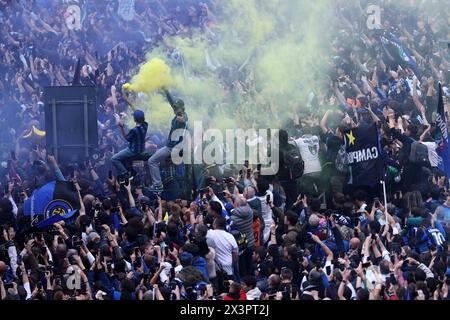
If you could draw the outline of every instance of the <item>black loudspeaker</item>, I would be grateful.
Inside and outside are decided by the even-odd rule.
[[[47,152],[54,155],[60,163],[80,163],[96,154],[98,147],[97,101],[96,87],[86,87],[74,86],[72,87],[46,87],[44,91],[45,115],[46,138]]]

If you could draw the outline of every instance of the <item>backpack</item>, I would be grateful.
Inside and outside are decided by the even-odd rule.
[[[335,162],[335,166],[338,171],[342,173],[348,173],[349,171],[349,163],[348,154],[347,154],[345,145],[342,145],[338,151]]]
[[[302,158],[299,150],[297,146],[292,145],[292,146],[289,150],[285,150],[281,153],[283,153],[284,167],[289,174],[290,178],[293,180],[300,178],[303,174],[304,170],[304,162]]]
[[[410,163],[417,164],[429,164],[429,159],[428,150],[427,146],[419,141],[414,141],[411,145],[411,149],[410,153],[409,158]]]

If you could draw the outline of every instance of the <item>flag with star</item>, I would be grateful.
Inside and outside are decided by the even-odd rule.
[[[364,126],[348,130],[344,133],[344,140],[349,163],[351,171],[351,179],[354,186],[376,186],[384,176],[384,166],[382,158],[382,152],[380,140],[380,133],[375,123],[368,126]]]

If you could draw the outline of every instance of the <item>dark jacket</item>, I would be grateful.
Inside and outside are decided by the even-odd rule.
[[[418,141],[419,137],[415,136],[411,136],[411,137],[405,135],[399,132],[397,129],[394,128],[390,130],[393,137],[393,138],[399,140],[402,144],[403,146],[399,156],[399,159],[402,164],[409,162],[409,158],[411,151],[411,146],[414,141]]]
[[[254,247],[255,241],[253,231],[253,210],[247,203],[245,206],[241,206],[234,209],[231,213],[231,218],[233,222],[233,228],[239,231],[245,235],[247,239],[249,247]]]
[[[249,200],[247,200],[248,205],[252,208],[254,215],[258,217],[260,221],[261,225],[261,230],[265,229],[264,228],[264,221],[262,215],[262,211],[261,202],[259,198],[255,197],[253,199]]]

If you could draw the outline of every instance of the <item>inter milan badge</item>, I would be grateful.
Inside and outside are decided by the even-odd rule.
[[[45,210],[46,214],[47,212],[47,217],[50,217],[54,215],[58,215],[63,216],[72,211],[74,209],[73,208],[67,201],[59,199],[58,199],[51,201],[47,206]]]

